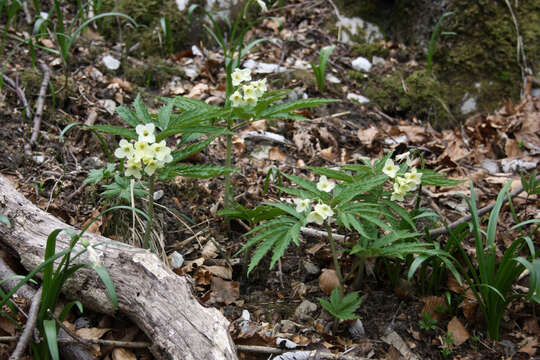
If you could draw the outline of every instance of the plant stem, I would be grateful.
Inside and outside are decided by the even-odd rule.
[[[342,274],[337,255],[334,238],[333,238],[332,234],[332,230],[328,222],[328,221],[325,220],[325,225],[327,232],[333,259],[335,270],[338,277],[338,279],[340,283],[340,292],[343,297],[344,294],[344,282]]]
[[[147,223],[146,226],[144,240],[144,245],[146,249],[150,248],[150,234],[152,230],[153,222],[153,216],[154,208],[153,210],[154,201],[153,197],[154,193],[155,178],[155,174],[150,177],[149,187],[148,202],[148,214],[149,218]]]
[[[225,192],[224,205],[225,209],[231,208],[233,201],[233,191],[231,181],[231,176],[228,172],[225,176]],[[232,135],[228,134],[227,136],[226,149],[226,169],[232,169]],[[228,131],[232,127],[228,124]]]

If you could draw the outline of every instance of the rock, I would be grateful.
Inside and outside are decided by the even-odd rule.
[[[339,19],[336,25],[339,28],[343,28],[346,30],[341,32],[341,41],[342,41],[348,44],[353,44],[355,41],[351,38],[357,35],[364,34],[364,40],[369,43],[384,39],[384,37],[378,26],[372,23],[365,21],[358,17],[353,17],[351,18],[340,15],[338,17]]]
[[[250,314],[248,310],[245,309],[242,311],[241,318],[246,321],[250,321]]]
[[[114,115],[115,113],[116,108],[116,104],[114,100],[108,99],[102,99],[104,100],[99,100],[98,102],[110,115]]]
[[[184,259],[182,255],[176,251],[175,251],[171,254],[170,261],[170,265],[172,269],[181,268],[184,262]]]
[[[527,161],[519,159],[502,159],[501,162],[503,172],[508,173],[518,173],[536,168],[538,164],[538,161]]]
[[[481,166],[484,169],[491,175],[493,175],[500,172],[500,169],[498,164],[496,161],[490,160],[488,159],[483,162]]]
[[[531,91],[530,95],[533,97],[540,97],[540,88],[533,88]]]
[[[359,319],[355,319],[357,320],[353,323],[351,325],[348,329],[353,339],[358,339],[363,338],[366,336],[362,321]]]
[[[357,57],[357,58],[353,60],[351,64],[352,64],[353,69],[359,71],[369,72],[372,66],[371,62],[367,59],[363,57]]]
[[[106,68],[110,70],[117,70],[120,66],[120,61],[113,57],[109,55],[107,55],[103,57],[102,61]]]
[[[370,99],[361,95],[353,93],[348,93],[347,95],[347,99],[350,100],[357,102],[361,104],[367,103],[370,102]]]
[[[164,191],[163,190],[159,190],[154,192],[153,197],[154,201],[157,201],[163,197],[164,193]]]
[[[298,346],[296,343],[290,340],[285,338],[277,337],[276,340],[276,344],[279,348],[294,349]]]
[[[465,115],[466,114],[468,114],[477,110],[477,99],[474,97],[469,97],[469,94],[467,93],[464,98],[466,99],[463,103],[460,108],[461,113]]]
[[[273,73],[279,73],[283,72],[287,70],[287,68],[278,64],[274,64],[259,62],[249,59],[243,63],[244,68],[249,68],[254,73],[266,74]]]
[[[376,56],[373,56],[372,59],[372,64],[376,66],[379,65],[385,65],[386,61],[384,58]]]
[[[318,275],[320,271],[320,269],[317,265],[307,261],[303,261],[302,264],[303,267],[307,274],[312,275]]]
[[[311,316],[311,314],[317,310],[317,305],[307,300],[304,300],[295,310],[295,316],[300,320],[307,321],[314,320]]]
[[[331,74],[327,74],[325,77],[327,81],[334,84],[337,84],[341,83],[341,80],[335,76]]]

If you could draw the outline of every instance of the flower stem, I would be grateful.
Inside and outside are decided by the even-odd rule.
[[[155,174],[150,177],[149,187],[148,202],[148,214],[149,218],[145,228],[144,243],[144,248],[150,248],[150,236],[152,229],[153,224],[154,206],[154,200],[153,195],[154,197]]]
[[[230,173],[225,173],[225,189],[224,208],[227,209],[231,207],[233,202],[233,191],[231,181],[231,177]],[[226,169],[232,169],[232,135],[228,134],[227,136],[226,149]],[[227,127],[230,128],[230,126]]]
[[[335,270],[338,277],[338,279],[340,283],[340,289],[339,289],[342,296],[344,295],[344,282],[342,274],[337,255],[334,238],[333,238],[332,234],[332,230],[328,222],[328,221],[325,220],[325,225],[327,232],[333,259]]]

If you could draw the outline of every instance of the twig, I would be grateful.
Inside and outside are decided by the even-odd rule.
[[[305,358],[321,359],[352,360],[362,360],[367,358],[353,356],[349,356],[340,354],[324,353],[316,351],[290,351],[286,349],[282,349],[271,347],[262,346],[244,345],[235,345],[238,351],[255,353],[270,354],[279,354],[290,353],[294,354],[296,353],[310,356]]]
[[[29,341],[31,340],[32,334],[35,329],[41,301],[42,287],[40,287],[33,297],[31,306],[29,311],[29,315],[27,320],[26,325],[22,334],[19,338],[19,340],[14,351],[8,360],[18,360],[23,354],[28,345]]]
[[[122,341],[110,340],[92,339],[80,338],[84,341],[94,344],[106,346],[112,346],[128,348],[147,348],[151,346],[151,343],[142,342],[138,342]],[[0,343],[14,342],[19,340],[20,336],[0,336]],[[69,344],[80,343],[76,340],[71,338],[58,338],[57,341],[58,343]]]
[[[326,231],[322,231],[310,228],[302,227],[300,229],[303,234],[309,235],[314,237],[323,238],[328,238],[328,234]],[[333,238],[337,241],[342,241],[346,240],[344,235],[336,234],[332,233]]]
[[[41,63],[41,68],[43,72],[43,80],[39,92],[34,119],[33,127],[31,136],[30,141],[30,146],[33,146],[37,141],[40,129],[42,115],[44,102],[46,94],[47,87],[50,79],[50,74],[51,76],[50,70],[47,65]]]
[[[446,227],[440,227],[429,231],[429,235],[433,237],[433,236],[437,236],[445,233],[449,230],[453,230],[458,226],[462,224],[471,220],[473,215],[467,215],[453,222]],[[490,204],[478,210],[478,216],[481,216],[489,212],[495,206],[496,202],[495,201]],[[520,194],[524,190],[522,186],[510,193],[510,198],[514,197]],[[509,196],[505,195],[503,202],[507,200]]]
[[[147,348],[151,346],[151,344],[144,342],[133,342],[110,340],[104,340],[83,338],[79,336],[67,327],[61,322],[59,320],[49,308],[47,312],[55,321],[68,335],[72,337],[73,341],[61,341],[64,340],[70,340],[68,339],[58,339],[58,342],[76,342],[90,348],[90,344],[107,345],[111,345],[120,347],[139,348]]]
[[[24,107],[26,117],[29,119],[32,117],[30,109],[30,107],[27,100],[23,89],[18,86],[18,84],[6,75],[4,73],[3,77],[4,81],[8,84],[17,95],[22,103]]]
[[[67,196],[65,200],[67,202],[71,201],[72,198],[80,194],[85,188],[88,184],[89,183],[82,183],[77,189]]]

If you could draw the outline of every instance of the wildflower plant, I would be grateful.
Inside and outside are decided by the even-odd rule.
[[[358,270],[358,278],[363,276],[364,261],[368,258],[383,258],[404,259],[409,255],[421,254],[438,257],[451,268],[451,257],[444,251],[437,248],[431,243],[421,241],[421,234],[416,227],[415,220],[399,203],[404,200],[406,195],[422,182],[424,172],[419,172],[414,167],[409,168],[405,160],[399,167],[390,159],[390,154],[384,158],[371,163],[348,165],[338,170],[315,167],[308,168],[319,177],[317,183],[296,175],[281,173],[284,177],[299,186],[294,188],[281,186],[275,186],[279,191],[292,197],[278,202],[267,202],[262,206],[273,206],[282,212],[253,228],[247,235],[249,239],[240,251],[247,251],[255,246],[248,269],[248,273],[253,270],[266,254],[272,251],[270,269],[279,260],[291,243],[299,244],[299,238],[302,228],[310,224],[321,225],[325,229],[332,254],[334,267],[340,284],[338,294],[334,294],[330,302],[320,302],[325,306],[331,305],[330,313],[340,308],[339,301],[346,300],[348,304],[360,304],[359,298],[345,296],[345,278],[339,262],[339,251],[333,235],[333,227],[349,236],[358,239],[345,244],[343,251],[357,259],[355,266]],[[445,179],[442,175],[428,172],[426,184],[434,184]],[[396,192],[396,183],[400,188]]]

